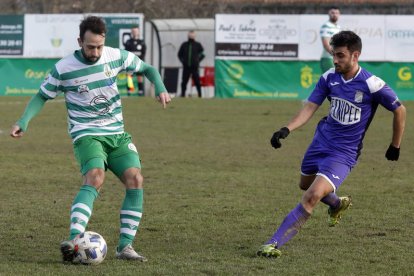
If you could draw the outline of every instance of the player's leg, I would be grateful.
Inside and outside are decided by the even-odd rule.
[[[98,195],[98,192],[102,185],[104,180],[105,172],[104,173],[105,166],[104,162],[105,158],[105,153],[100,142],[89,137],[83,137],[74,143],[74,150],[76,158],[80,164],[83,177],[83,184],[74,199],[71,207],[70,216],[70,227],[69,240],[61,242],[61,250],[64,261],[73,261],[74,247],[72,241],[78,234],[85,232],[87,225],[92,214],[94,202]]]
[[[108,157],[108,168],[115,173],[125,186],[126,190],[125,195],[120,212],[120,232],[119,241],[116,252],[116,257],[120,259],[143,261],[146,261],[146,258],[139,254],[133,249],[132,245],[139,227],[143,211],[143,177],[141,174],[141,165],[138,153],[128,134],[126,134],[119,138],[119,145],[116,150],[110,153]]]
[[[268,257],[278,257],[282,254],[279,248],[295,236],[310,217],[314,208],[320,199],[333,190],[332,186],[323,177],[317,176],[311,186],[306,191],[303,196],[302,200],[285,218],[272,237],[263,245],[258,249],[257,255]]]
[[[184,65],[183,70],[181,86],[181,97],[185,97],[186,95],[186,90],[187,84],[191,75],[191,72],[188,67],[187,69]]]
[[[308,149],[304,156],[301,166],[301,177],[299,186],[302,190],[306,191],[310,186],[313,182],[319,169],[320,164],[324,159],[326,157],[326,153],[323,153],[320,147],[317,142],[313,142]],[[320,201],[334,209],[338,208],[341,202],[340,198],[335,194],[337,193],[333,192],[328,194],[324,197]]]
[[[193,68],[192,71],[192,78],[196,87],[199,99],[200,98],[202,97],[201,90],[201,86],[199,72],[198,68]]]
[[[143,96],[144,94],[144,79],[142,74],[141,73],[137,73],[137,80],[138,90],[138,94],[139,96]]]
[[[334,189],[334,192],[328,194],[322,199],[329,204],[328,213],[329,214],[328,221],[328,225],[332,227],[338,224],[344,212],[352,205],[350,196],[338,197],[335,192],[340,186],[346,178],[350,172],[352,167],[348,165],[344,162],[338,162],[338,159],[334,157],[330,157],[325,159],[321,162],[318,174],[326,178],[330,183]]]

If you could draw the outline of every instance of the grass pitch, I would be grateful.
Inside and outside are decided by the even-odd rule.
[[[25,136],[17,141],[8,136],[10,127],[22,113],[29,98],[19,97],[0,97],[0,207],[0,275],[259,275],[413,275],[414,193],[412,172],[414,156],[414,131],[412,127],[414,102],[405,102],[408,112],[406,131],[399,162],[390,162],[383,158],[391,137],[392,114],[380,108],[365,138],[365,146],[359,163],[339,190],[340,195],[353,195],[353,207],[345,214],[341,224],[334,228],[327,227],[327,207],[320,203],[310,219],[299,234],[282,248],[283,258],[271,260],[255,257],[257,247],[269,238],[288,212],[299,202],[302,194],[298,187],[300,163],[305,150],[312,138],[315,124],[328,110],[324,105],[308,124],[290,135],[278,151],[271,148],[269,140],[273,132],[286,123],[301,106],[301,101],[287,101],[175,99],[165,111],[151,98],[123,98],[125,130],[131,133],[140,153],[145,181],[144,214],[134,247],[150,260],[146,263],[135,263],[116,260],[114,254],[119,232],[118,214],[124,194],[122,184],[109,172],[100,196],[94,206],[94,211],[88,229],[102,234],[108,243],[109,251],[106,259],[100,266],[62,265],[58,244],[68,236],[69,208],[81,182],[78,166],[74,158],[71,142],[66,130],[66,114],[64,103],[58,100],[48,102],[43,110],[31,123]]]

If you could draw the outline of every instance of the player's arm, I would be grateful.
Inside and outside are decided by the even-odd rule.
[[[184,42],[180,47],[179,51],[178,52],[178,57],[181,63],[184,64]]]
[[[330,45],[330,37],[323,37],[321,38],[322,42],[322,45],[325,50],[329,53],[333,52],[332,51],[332,49]]]
[[[400,151],[400,147],[405,127],[406,115],[406,111],[405,107],[401,104],[399,107],[394,110],[393,111],[393,131],[391,144],[389,146],[386,152],[385,156],[388,160],[393,161],[397,161],[399,158]]]
[[[281,147],[280,139],[285,139],[290,133],[292,131],[302,126],[307,123],[323,102],[331,91],[327,85],[327,79],[330,75],[326,73],[321,76],[313,91],[309,97],[307,101],[299,112],[291,119],[287,125],[274,133],[270,141],[272,146],[276,149]]]
[[[199,59],[199,63],[200,62],[205,58],[204,49],[202,45],[200,44],[202,43],[199,43],[200,47]]]
[[[172,101],[167,90],[158,71],[152,66],[144,62],[141,62],[141,66],[139,72],[143,73],[146,78],[152,83],[154,84],[155,89],[155,93],[159,102],[163,104],[164,109],[168,103]]]
[[[27,129],[29,123],[31,119],[37,115],[43,107],[48,98],[42,95],[40,91],[29,101],[29,102],[22,116],[12,127],[10,134],[13,138],[18,138],[22,136]]]
[[[291,131],[292,131],[302,126],[307,123],[319,107],[319,105],[309,101],[307,101],[303,107],[289,122],[286,127]]]
[[[271,139],[271,145],[276,149],[281,147],[281,144],[280,139],[285,139],[290,133],[292,131],[302,126],[307,123],[319,107],[319,105],[315,103],[308,101],[307,101],[301,110],[291,119],[287,125],[274,133]]]
[[[394,116],[393,119],[393,129],[392,142],[391,144],[395,147],[399,148],[401,143],[405,127],[406,117],[406,110],[405,106],[402,105],[393,111]]]

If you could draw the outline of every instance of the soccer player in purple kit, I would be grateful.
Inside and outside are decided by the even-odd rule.
[[[388,160],[395,161],[399,160],[400,146],[405,126],[406,110],[393,90],[382,80],[359,66],[358,61],[362,48],[361,38],[352,31],[343,31],[334,35],[330,42],[335,67],[330,69],[321,76],[318,83],[301,110],[290,121],[287,125],[274,133],[271,139],[271,145],[276,149],[281,147],[280,139],[284,139],[294,130],[306,124],[326,98],[330,103],[329,114],[320,120],[317,126],[314,137],[304,156],[301,167],[300,188],[305,191],[300,203],[287,215],[275,233],[257,252],[257,256],[272,257],[279,257],[282,253],[279,248],[294,237],[309,218],[317,203],[321,201],[328,205],[329,226],[336,226],[343,213],[351,204],[351,197],[337,197],[336,191],[356,164],[362,149],[362,141],[379,104],[393,113],[393,128],[392,139],[385,156]]]

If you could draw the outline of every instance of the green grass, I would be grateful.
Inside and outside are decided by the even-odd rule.
[[[104,263],[96,267],[63,265],[60,260],[59,243],[68,236],[69,210],[72,201],[80,186],[81,178],[66,128],[66,112],[62,101],[50,101],[32,122],[26,135],[19,141],[8,137],[9,128],[22,113],[28,98],[0,97],[0,275],[265,275],[409,275],[413,273],[414,197],[413,179],[414,133],[412,127],[414,102],[405,102],[408,112],[406,132],[399,162],[389,162],[383,157],[391,138],[392,115],[381,107],[365,139],[365,147],[358,166],[354,169],[339,191],[340,195],[352,195],[354,204],[337,228],[328,228],[326,207],[321,204],[317,206],[312,217],[297,236],[282,248],[283,254],[281,259],[271,260],[255,257],[256,248],[271,236],[284,217],[298,202],[302,194],[298,187],[300,163],[305,150],[312,138],[315,125],[321,116],[325,115],[327,107],[323,106],[309,123],[289,136],[278,151],[270,148],[269,139],[274,131],[285,124],[302,105],[299,101],[221,100],[175,99],[166,111],[151,98],[124,98],[124,119],[127,131],[131,133],[141,155],[145,180],[145,197],[144,214],[135,244],[136,249],[149,259],[149,263],[135,263],[119,261],[113,258],[118,235],[118,213],[124,194],[123,186],[111,173],[107,174],[103,190],[94,207],[94,212],[88,228],[103,235],[108,242],[109,252]]]

